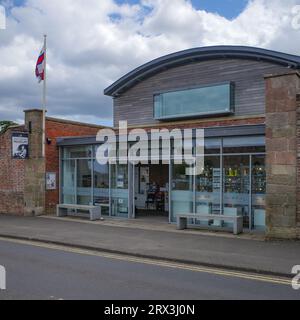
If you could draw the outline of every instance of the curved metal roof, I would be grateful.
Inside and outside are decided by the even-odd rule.
[[[189,49],[164,56],[147,63],[130,72],[121,78],[104,90],[104,94],[110,96],[117,96],[135,85],[146,78],[147,78],[166,69],[196,61],[201,61],[213,59],[232,58],[262,60],[296,69],[300,69],[300,56],[298,56],[282,53],[264,49],[252,47],[238,46],[214,46],[210,47],[204,47]]]

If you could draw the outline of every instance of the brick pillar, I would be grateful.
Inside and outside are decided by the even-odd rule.
[[[300,203],[300,192],[297,175],[298,174],[300,179],[300,159],[297,148],[300,150],[297,139],[300,134],[298,127],[297,117],[300,116],[297,111],[297,95],[300,91],[300,73],[293,71],[285,74],[271,75],[265,77],[266,85],[266,138],[267,188],[266,211],[267,237],[271,238],[292,239],[299,237],[299,229],[297,225],[297,213]]]
[[[29,134],[29,158],[25,164],[25,188],[24,193],[25,211],[25,215],[30,216],[36,216],[44,214],[45,210],[45,157],[43,157],[43,118],[44,114],[42,110],[25,110],[25,126]]]

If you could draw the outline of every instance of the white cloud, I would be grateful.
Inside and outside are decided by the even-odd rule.
[[[107,124],[112,115],[112,100],[103,96],[103,89],[131,69],[154,58],[175,51],[197,46],[225,44],[233,44],[257,46],[296,54],[300,54],[299,31],[292,28],[293,13],[292,9],[300,0],[252,0],[241,14],[232,21],[218,15],[193,8],[189,1],[181,0],[143,0],[140,5],[118,5],[112,0],[71,0],[27,0],[23,7],[12,7],[7,22],[7,30],[0,30],[0,118],[19,119],[23,109],[40,106],[41,88],[34,77],[35,63],[42,44],[42,34],[48,33],[48,60],[49,64],[48,81],[48,114],[77,120],[84,119],[88,121]]]

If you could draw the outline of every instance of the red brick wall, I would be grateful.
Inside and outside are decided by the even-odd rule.
[[[51,139],[51,144],[46,146],[46,172],[56,172],[57,178],[57,189],[53,191],[46,191],[46,213],[50,214],[55,212],[56,205],[59,201],[59,151],[56,142],[57,137],[87,136],[96,135],[101,128],[101,127],[79,124],[46,118],[46,138]]]
[[[25,160],[18,160],[12,159],[11,152],[12,154],[11,145],[11,136],[12,132],[24,132],[24,127],[22,126],[17,128],[7,130],[4,134],[0,135],[0,214],[24,215],[24,178]]]

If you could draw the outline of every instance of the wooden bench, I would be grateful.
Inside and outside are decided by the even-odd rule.
[[[101,206],[78,205],[74,204],[60,204],[58,205],[57,206],[57,216],[60,217],[71,216],[82,217],[86,217],[86,214],[82,213],[78,213],[78,209],[80,211],[88,211],[89,213],[90,219],[91,221],[100,220],[101,218]],[[71,212],[74,211],[76,212]]]
[[[243,217],[241,216],[214,215],[212,214],[205,215],[197,214],[178,214],[176,215],[177,219],[177,229],[179,230],[183,230],[188,228],[188,219],[207,220],[217,220],[223,222],[228,222],[233,223],[233,232],[236,236],[237,235],[243,232]],[[210,229],[209,225],[207,228]]]

